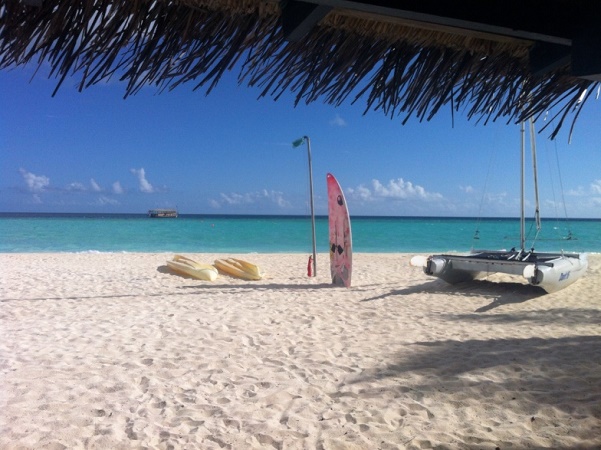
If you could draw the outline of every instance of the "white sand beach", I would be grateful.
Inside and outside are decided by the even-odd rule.
[[[197,449],[601,449],[601,255],[590,255],[588,275],[565,290],[552,294],[499,277],[452,287],[409,266],[408,254],[355,254],[352,289],[330,286],[328,254],[318,254],[318,277],[307,278],[307,255],[266,254],[234,255],[260,265],[267,275],[263,280],[251,282],[221,276],[211,283],[169,273],[165,263],[172,254],[0,254],[0,449]],[[199,262],[210,262],[225,255],[186,254]]]

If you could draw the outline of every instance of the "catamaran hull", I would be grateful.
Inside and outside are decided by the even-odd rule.
[[[512,254],[501,252],[483,252],[470,255],[432,255],[423,262],[423,269],[425,274],[437,277],[451,284],[455,284],[480,278],[493,273],[501,273],[523,277],[529,284],[543,288],[548,293],[556,292],[568,286],[583,276],[588,266],[587,254],[572,254],[568,255],[556,254],[535,254],[529,260],[511,260]]]
[[[530,284],[541,287],[549,293],[558,291],[570,285],[582,277],[585,273],[588,267],[588,260],[586,255],[579,255],[579,258],[572,258],[568,257],[553,261],[553,266],[545,265],[530,264],[524,268],[523,276],[527,279]]]

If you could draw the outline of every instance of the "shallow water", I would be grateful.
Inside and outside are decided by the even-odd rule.
[[[291,216],[249,216],[183,215],[175,219],[151,219],[142,215],[40,214],[0,214],[0,252],[83,252],[88,251],[111,252],[164,252],[263,253],[312,253],[311,217]],[[519,246],[519,224],[517,219],[495,218],[483,219],[465,218],[405,217],[351,217],[354,252],[433,252],[466,251],[473,249],[507,249]],[[537,251],[576,251],[601,252],[601,220],[585,219],[563,221],[543,220],[543,228],[535,245]],[[328,252],[328,217],[317,217],[316,222],[316,244],[318,252]],[[526,231],[533,229],[532,222],[526,224]],[[526,245],[529,249],[533,243],[530,238]]]

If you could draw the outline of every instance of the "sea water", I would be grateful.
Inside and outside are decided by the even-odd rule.
[[[174,219],[152,219],[143,215],[49,214],[4,214],[0,215],[0,253],[29,252],[140,252],[211,253],[311,253],[313,237],[310,217],[293,216],[182,215]],[[400,252],[405,253],[460,252],[478,249],[498,250],[519,247],[519,219],[496,218],[379,217],[350,217],[354,252]],[[534,245],[537,251],[572,251],[601,252],[601,219],[558,220],[546,219]],[[317,252],[329,252],[328,217],[317,217],[315,221]],[[525,224],[528,235],[526,247],[531,248],[536,231],[533,222]]]

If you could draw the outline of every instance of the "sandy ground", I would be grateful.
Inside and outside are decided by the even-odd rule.
[[[92,448],[224,449],[601,449],[601,255],[591,255],[588,274],[572,286],[553,294],[499,277],[452,287],[409,266],[410,254],[355,254],[352,289],[331,286],[328,254],[318,255],[318,277],[307,278],[307,255],[263,254],[237,255],[260,266],[267,274],[262,281],[250,282],[222,276],[212,283],[171,274],[165,264],[172,254],[0,254],[0,449],[35,448],[62,449]],[[225,255],[186,254],[197,261],[210,262]]]

